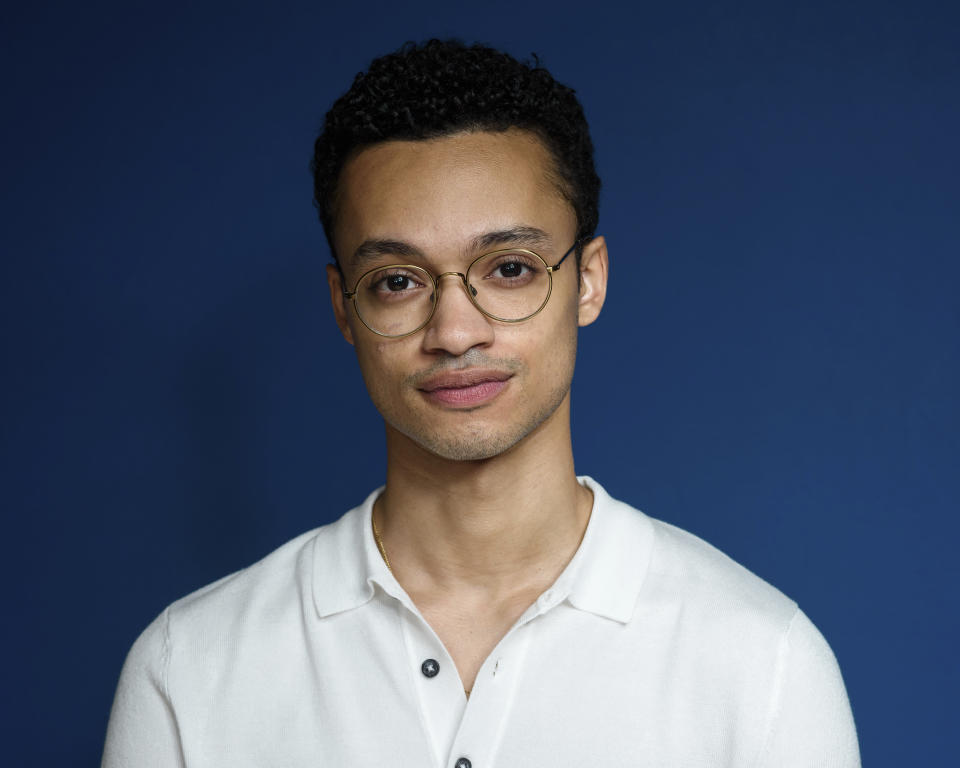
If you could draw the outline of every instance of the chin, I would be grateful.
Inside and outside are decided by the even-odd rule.
[[[420,447],[428,452],[446,460],[457,461],[481,461],[493,458],[507,452],[517,444],[522,438],[514,440],[487,436],[483,439],[449,438],[444,439],[430,436],[419,439],[411,436]]]
[[[475,424],[468,428],[434,429],[424,429],[423,423],[409,424],[391,422],[392,426],[425,451],[438,457],[453,461],[483,461],[507,453],[537,430],[556,412],[569,391],[569,381],[566,387],[555,390],[540,410],[527,413],[525,420],[508,425],[502,425],[498,431],[489,424]]]

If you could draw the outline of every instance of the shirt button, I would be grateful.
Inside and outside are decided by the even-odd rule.
[[[428,678],[434,678],[439,672],[439,663],[434,659],[426,659],[421,666],[421,670],[423,675]]]
[[[455,764],[455,768],[472,768],[472,763],[468,758],[464,757],[460,757]]]

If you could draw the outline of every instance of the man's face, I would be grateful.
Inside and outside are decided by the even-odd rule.
[[[335,312],[343,334],[354,345],[368,392],[390,430],[436,455],[455,460],[485,459],[507,451],[567,406],[575,359],[578,323],[593,321],[583,315],[573,254],[553,276],[553,293],[543,312],[524,322],[510,325],[484,316],[471,302],[459,277],[442,277],[436,311],[427,326],[409,337],[392,339],[378,336],[365,327],[348,301],[343,299],[340,273],[332,266],[327,270]],[[434,273],[464,272],[479,254],[499,248],[526,247],[554,265],[574,242],[577,218],[552,181],[550,155],[539,139],[527,132],[515,130],[501,133],[474,132],[426,141],[391,141],[365,149],[347,163],[341,175],[335,240],[347,289],[353,289],[359,276],[372,267],[393,264],[418,264]]]

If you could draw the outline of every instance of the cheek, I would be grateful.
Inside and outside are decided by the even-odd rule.
[[[549,340],[542,346],[547,352],[546,365],[552,376],[552,381],[563,387],[568,387],[572,378],[576,357],[579,329],[577,316],[578,306],[577,296],[569,297],[558,307],[561,311],[553,324]]]
[[[390,397],[390,392],[396,389],[396,381],[404,376],[403,372],[397,363],[398,351],[396,342],[381,339],[375,340],[365,339],[363,343],[354,344],[360,369],[369,394],[374,403],[378,406]]]
[[[368,390],[373,398],[375,392],[379,387],[378,381],[382,375],[382,367],[378,361],[378,353],[375,345],[369,345],[361,343],[355,343],[355,350],[361,373]]]
[[[546,351],[547,355],[559,365],[567,365],[567,351],[575,351],[578,332],[578,315],[579,303],[577,294],[573,291],[555,291],[547,308],[553,312],[543,312],[543,321],[537,329],[542,336],[537,347]],[[555,301],[556,305],[550,305]]]
[[[562,316],[545,317],[543,323],[538,323],[536,327],[517,326],[516,331],[515,346],[511,347],[523,361],[527,370],[527,385],[532,396],[534,390],[563,388],[567,387],[572,376],[577,347],[578,329],[575,317],[564,309]],[[571,306],[576,307],[576,301]]]

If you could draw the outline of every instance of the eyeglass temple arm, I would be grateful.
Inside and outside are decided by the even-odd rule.
[[[565,253],[557,263],[548,269],[552,272],[558,270],[559,268],[569,255],[574,252],[583,241],[582,239],[577,239],[573,244]]]

